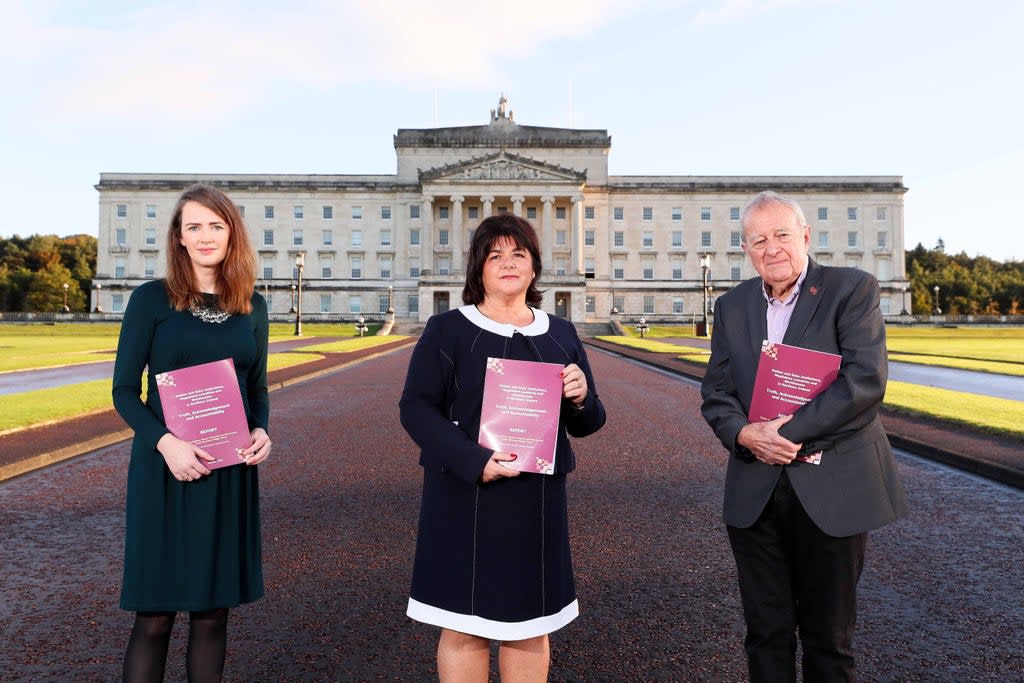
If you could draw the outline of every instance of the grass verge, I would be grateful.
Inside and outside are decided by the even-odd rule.
[[[887,385],[884,407],[901,412],[929,417],[952,423],[967,425],[983,431],[1019,438],[1024,437],[1024,402],[992,397],[912,384],[904,382],[890,381]]]

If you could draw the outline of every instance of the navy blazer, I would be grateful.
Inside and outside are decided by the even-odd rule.
[[[838,378],[825,390],[794,413],[794,418],[780,428],[781,436],[803,445],[806,452],[824,451],[819,466],[796,461],[785,466],[792,486],[811,519],[828,535],[842,537],[884,526],[905,514],[905,494],[897,475],[893,455],[878,415],[888,379],[884,321],[879,308],[880,291],[875,277],[858,269],[821,266],[809,258],[808,270],[782,343],[842,355]],[[702,384],[702,414],[730,454],[725,484],[724,518],[728,525],[745,528],[755,523],[769,499],[783,468],[762,463],[735,441],[740,430],[746,423],[762,341],[767,338],[766,307],[762,278],[756,277],[737,286],[716,300],[710,362]]]
[[[566,365],[575,362],[585,374],[588,390],[583,406],[579,409],[563,398],[556,447],[555,474],[565,474],[575,469],[575,455],[567,436],[582,437],[597,431],[604,425],[606,417],[583,346],[572,324],[535,308],[535,322],[520,331],[510,325],[503,325],[486,319],[472,305],[433,316],[429,319],[413,352],[400,402],[401,424],[421,449],[420,465],[436,471],[449,471],[469,483],[478,482],[487,461],[495,451],[477,444],[487,357],[507,358],[513,335],[520,335],[529,346],[533,360]]]

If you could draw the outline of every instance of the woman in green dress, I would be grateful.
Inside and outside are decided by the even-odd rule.
[[[263,594],[257,465],[267,459],[272,446],[267,432],[269,409],[266,369],[268,348],[267,302],[255,291],[256,259],[239,210],[227,196],[213,187],[197,185],[185,189],[174,209],[167,236],[167,276],[136,288],[124,314],[113,376],[113,405],[135,432],[128,472],[125,549],[121,607],[137,613],[124,660],[123,681],[139,682],[162,681],[171,629],[178,611],[190,612],[187,666],[189,682],[220,681],[225,659],[228,608],[259,599]],[[205,451],[172,435],[166,427],[154,376],[160,373],[232,357],[253,441],[242,453],[245,463],[210,471],[204,464],[213,460]],[[148,383],[145,402],[140,399],[142,374],[148,366]]]

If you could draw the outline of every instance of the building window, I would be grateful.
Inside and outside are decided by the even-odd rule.
[[[124,295],[121,293],[114,293],[111,297],[112,312],[119,313],[124,312]]]
[[[352,220],[361,220],[363,217],[362,206],[353,206],[351,212],[351,216]]]
[[[887,221],[887,207],[881,206],[876,208],[876,221]]]
[[[156,230],[153,228],[146,228],[144,231],[144,239],[145,245],[150,246],[154,246],[156,243]]]
[[[566,230],[555,230],[555,246],[560,247],[566,247]]]
[[[350,295],[349,300],[349,313],[356,315],[361,314],[362,310],[362,303],[360,295]]]
[[[556,207],[555,212],[555,218],[558,220],[566,220],[566,207]]]
[[[740,207],[730,207],[729,214],[730,212],[730,221],[740,221]]]
[[[644,259],[642,263],[642,276],[644,280],[652,280],[654,277],[654,259]]]
[[[700,210],[700,220],[705,222],[711,220],[711,207],[702,207]]]
[[[655,295],[644,295],[643,300],[643,314],[655,314]]]
[[[377,312],[381,314],[387,314],[388,310],[388,295],[378,295],[378,308]]]
[[[416,246],[420,245],[420,229],[410,229],[410,242],[409,242],[411,246]]]
[[[293,206],[293,218],[296,220],[302,220],[304,217],[304,206]]]
[[[532,220],[536,220],[537,216],[537,211],[536,207],[526,207],[526,218]]]
[[[156,206],[151,204],[147,204],[145,208],[145,215],[147,219],[151,219],[156,218]]]
[[[701,231],[701,248],[712,248],[712,231]]]
[[[450,274],[450,257],[439,257],[437,261],[437,266],[438,274],[446,276]]]
[[[499,206],[497,210],[498,215],[507,214],[509,210],[507,206]]]
[[[438,231],[438,241],[439,245],[444,246],[449,246],[449,231],[446,229],[442,229]]]
[[[848,207],[847,211],[848,221],[856,221],[858,212],[856,207]]]
[[[740,231],[730,231],[730,247],[737,248],[741,247],[742,235]]]
[[[826,231],[819,231],[818,234],[818,248],[825,248],[829,247],[829,233]]]
[[[151,278],[155,276],[155,257],[151,256],[146,256],[144,259],[144,277]]]
[[[585,206],[584,209],[584,220],[595,220],[595,207],[591,206]]]
[[[733,280],[741,280],[741,266],[732,266],[730,272],[730,278]]]
[[[468,219],[473,220],[478,219],[479,215],[479,207],[473,206],[467,207],[467,213]]]
[[[848,242],[847,246],[851,248],[856,248],[858,245],[858,232],[854,231],[848,231]]]
[[[272,246],[274,243],[274,231],[270,229],[265,229],[263,232],[263,242],[264,246]]]
[[[682,298],[674,297],[672,303],[672,310],[673,314],[684,314],[684,302]]]
[[[593,278],[595,274],[595,260],[592,258],[586,258],[584,261],[584,269],[585,277],[589,278]]]
[[[331,279],[333,276],[333,259],[327,258],[326,257],[321,259],[321,277],[324,279]]]
[[[683,235],[682,231],[672,231],[671,236],[671,246],[674,248],[681,248],[683,245]]]
[[[877,233],[877,248],[884,249],[888,247],[888,231],[881,231]]]
[[[624,313],[624,295],[613,295],[612,305],[615,310],[620,313]]]
[[[653,243],[654,239],[652,231],[644,231],[642,234],[642,246],[648,248],[653,247]]]
[[[322,245],[329,246],[333,245],[333,230],[329,229],[322,230]]]
[[[243,205],[237,205],[237,207],[239,211],[240,216],[244,218],[245,216],[245,206]]]
[[[624,247],[624,231],[615,231],[613,234],[613,245],[616,247]]]
[[[595,230],[584,230],[584,242],[585,246],[595,246]]]
[[[408,296],[407,301],[407,309],[410,314],[418,314],[419,310],[419,300],[418,295],[414,294]]]
[[[613,259],[613,279],[620,280],[624,279],[624,259]]]
[[[127,204],[116,204],[116,216],[119,218],[127,218]]]
[[[624,217],[624,211],[622,207],[613,207],[613,219],[616,221],[622,221]]]
[[[301,229],[293,229],[293,246],[302,246],[304,241],[303,232]]]
[[[418,204],[411,204],[409,207],[410,210],[409,215],[410,219],[420,219],[420,214],[421,206]]]
[[[127,230],[124,228],[117,228],[115,231],[115,243],[119,246],[127,246]]]
[[[262,267],[262,275],[263,279],[268,280],[273,279],[273,257],[264,257]]]
[[[266,205],[264,208],[264,215],[265,219],[274,219],[274,206],[270,205]]]
[[[326,205],[322,207],[322,216],[324,220],[333,220],[333,206],[328,206]]]
[[[438,206],[439,215],[439,219],[445,220],[449,218],[449,206]]]
[[[565,276],[567,271],[567,259],[563,258],[559,258],[555,260],[555,276]]]
[[[362,272],[363,260],[362,256],[355,255],[350,257],[350,277],[353,279],[362,279]]]
[[[380,209],[380,216],[381,220],[391,220],[392,216],[392,211],[391,206],[382,206]]]
[[[645,221],[653,221],[653,207],[642,207],[642,219]]]
[[[672,279],[677,280],[683,279],[683,268],[684,270],[683,259],[672,259],[671,263]]]
[[[824,222],[828,221],[828,207],[820,207],[817,209],[818,221]]]
[[[352,230],[350,236],[350,243],[352,247],[363,247],[363,235],[362,230]]]
[[[392,242],[392,233],[390,229],[385,229],[380,232],[380,246],[386,247],[391,246]]]
[[[413,258],[409,260],[409,276],[417,279],[420,275],[420,262],[418,258]]]
[[[114,270],[114,278],[125,278],[125,259],[120,257],[115,259]]]
[[[585,307],[586,313],[590,314],[594,314],[596,311],[596,306],[595,297],[591,296],[587,296],[585,299]]]
[[[379,261],[379,277],[382,279],[391,279],[392,275],[393,261],[392,257],[382,257]]]
[[[671,221],[682,221],[682,207],[671,207]]]
[[[320,294],[319,298],[320,300],[320,313],[327,314],[331,312],[331,304],[332,296],[329,294]]]

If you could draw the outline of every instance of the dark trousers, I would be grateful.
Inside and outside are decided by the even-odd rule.
[[[856,680],[852,647],[856,618],[856,587],[863,564],[867,533],[839,538],[824,534],[808,516],[783,472],[769,502],[756,523],[748,528],[727,527],[736,565],[747,630],[745,641],[751,683],[796,683],[795,656],[797,631],[803,648],[802,669],[805,683],[850,683]]]

